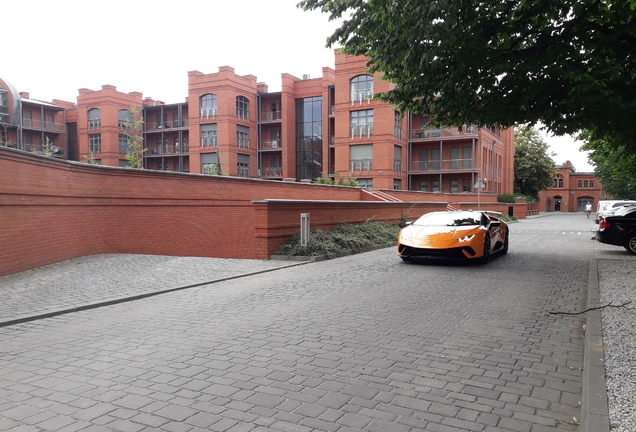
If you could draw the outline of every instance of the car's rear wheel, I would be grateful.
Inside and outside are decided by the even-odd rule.
[[[483,255],[480,260],[481,264],[486,264],[489,262],[491,253],[491,243],[490,236],[486,235],[484,242],[484,246]]]
[[[630,253],[636,255],[636,234],[631,234],[633,235],[629,236],[624,245],[625,249]]]
[[[502,254],[507,254],[509,246],[509,237],[510,233],[508,228],[505,233],[504,246],[503,244]]]

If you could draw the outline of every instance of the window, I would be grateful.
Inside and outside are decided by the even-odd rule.
[[[97,154],[101,153],[101,134],[90,134],[89,137],[89,154]]]
[[[7,117],[9,113],[8,104],[8,99],[7,92],[1,88],[0,89],[0,122],[7,122]]]
[[[594,182],[592,179],[589,183],[589,187],[592,188],[594,188]]]
[[[201,118],[206,118],[215,117],[217,113],[217,99],[216,95],[212,94],[207,94],[200,97],[200,112]]]
[[[431,182],[431,191],[434,192],[440,192],[440,182],[437,180],[435,180]]]
[[[414,168],[417,170],[423,171],[427,171],[428,169],[428,149],[422,149],[424,150],[420,150],[420,159],[417,166]]]
[[[450,180],[450,193],[458,193],[459,191],[459,180]]]
[[[578,188],[582,188],[582,180],[579,180],[578,183]]]
[[[24,122],[23,126],[28,128],[32,127],[32,122],[33,116],[32,111],[28,110],[26,110],[24,114],[25,114]]]
[[[157,138],[156,140],[156,144],[155,153],[158,154],[164,154],[168,153],[168,146],[169,140],[167,139]]]
[[[459,157],[459,148],[457,147],[453,147],[451,148],[450,149],[450,169],[458,169],[459,165],[458,161]]]
[[[399,173],[403,172],[402,171],[402,147],[398,146],[394,146],[394,172]]]
[[[217,132],[217,124],[216,123],[212,124],[202,124],[200,128],[201,140],[201,146],[204,148],[216,147],[218,145]]]
[[[167,114],[156,114],[155,117],[155,128],[153,129],[163,129],[167,127]]]
[[[218,162],[218,155],[215,153],[201,153],[202,171],[203,174],[212,175],[220,175],[221,173],[220,165]]]
[[[362,188],[370,189],[373,188],[373,179],[369,178],[358,178],[357,181],[359,186]]]
[[[119,110],[118,113],[118,125],[120,129],[132,129],[134,126],[134,120],[130,111],[126,110]]]
[[[359,172],[363,171],[369,173],[371,169],[373,169],[373,144],[365,144],[363,145],[354,145],[350,146],[350,169],[352,173]]]
[[[366,100],[368,104],[372,100],[374,95],[373,84],[373,76],[369,75],[360,75],[351,79],[350,84],[351,91],[350,96],[352,105],[357,102],[361,103]]]
[[[119,134],[118,137],[118,142],[119,152],[120,154],[124,154],[128,153],[128,139],[127,135],[123,134]]]
[[[246,126],[237,125],[237,143],[239,148],[249,148],[249,128],[245,127]]]
[[[465,169],[472,169],[473,167],[472,155],[472,151],[471,147],[463,147],[462,150],[462,168]]]
[[[471,183],[470,179],[462,179],[462,192],[470,192],[471,190]]]
[[[248,120],[249,120],[249,102],[247,98],[243,96],[238,96],[236,99],[236,114],[239,119]]]
[[[588,188],[588,182],[586,179],[584,182],[584,188]]]
[[[120,167],[124,167],[128,168],[132,166],[131,165],[129,161],[127,160],[119,160],[118,166]]]
[[[323,171],[322,144],[322,97],[310,97],[312,98],[296,99],[296,174],[297,180],[308,179],[314,179],[320,176]]]
[[[101,126],[101,114],[100,109],[96,108],[95,108],[88,110],[88,129],[90,130],[99,129]]]
[[[441,153],[439,148],[434,148],[432,149],[431,150],[431,164],[430,169],[433,170],[440,170],[441,168]]]
[[[373,133],[373,110],[371,109],[369,110],[353,111],[349,114],[351,115],[350,120],[351,137],[352,139],[357,136],[361,137],[366,134],[367,138]]]
[[[399,112],[395,110],[394,115],[394,136],[399,139],[402,139],[402,120]]]
[[[420,191],[428,192],[428,181],[420,181]]]
[[[249,155],[242,154],[238,154],[237,157],[237,172],[238,176],[249,177],[250,173],[249,172]]]
[[[564,186],[564,182],[562,178],[561,177],[558,181],[558,186],[559,188],[563,188]]]
[[[396,190],[400,190],[401,188],[401,180],[399,179],[394,179],[393,182],[393,189]]]
[[[556,188],[557,186],[557,179],[555,179],[557,178],[553,179],[553,187]]]
[[[46,117],[47,118],[46,127],[47,130],[53,130],[54,128],[54,115],[52,114],[47,114]]]

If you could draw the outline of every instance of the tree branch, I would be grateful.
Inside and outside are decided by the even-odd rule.
[[[629,301],[619,305],[615,305],[609,304],[602,306],[592,307],[584,310],[580,312],[573,313],[567,312],[549,312],[549,314],[556,315],[579,315],[585,313],[589,311],[601,309],[609,307],[613,307],[618,308],[624,307],[631,303],[633,301]],[[633,308],[627,308],[625,309],[632,310],[634,309]]]

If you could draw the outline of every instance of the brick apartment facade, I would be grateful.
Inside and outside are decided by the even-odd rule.
[[[553,186],[540,193],[540,211],[553,212],[584,212],[587,202],[591,203],[593,209],[596,209],[597,202],[608,198],[601,184],[592,172],[577,172],[575,168],[570,161],[566,161],[564,164],[557,166],[557,172],[553,177]]]
[[[460,194],[473,194],[477,179],[486,179],[482,193],[494,195],[513,192],[514,133],[512,129],[463,127],[461,131],[456,128],[435,129],[428,126],[430,117],[407,113],[401,116],[389,105],[374,98],[374,94],[392,89],[392,84],[366,72],[366,59],[335,52],[335,69],[323,68],[321,77],[301,79],[287,74],[281,76],[281,91],[269,93],[267,85],[252,75],[239,76],[228,66],[220,67],[217,73],[188,72],[188,96],[184,102],[168,104],[143,97],[142,93],[121,93],[113,86],[105,85],[99,90],[80,89],[76,103],[55,100],[49,103],[31,99],[28,93],[20,93],[7,81],[0,79],[0,128],[3,146],[39,153],[46,152],[47,138],[53,157],[83,162],[92,157],[99,165],[126,167],[127,142],[124,127],[125,121],[132,118],[131,108],[138,107],[144,122],[143,164],[145,169],[210,174],[225,174],[242,177],[294,181],[311,181],[322,175],[353,177],[365,188]]]

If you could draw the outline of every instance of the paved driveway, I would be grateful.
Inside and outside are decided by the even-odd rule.
[[[510,254],[493,259],[489,265],[403,264],[392,248],[342,258],[263,272],[284,264],[259,261],[242,262],[243,272],[256,274],[93,309],[55,315],[55,310],[68,311],[104,301],[182,287],[221,278],[226,260],[154,257],[171,262],[170,266],[149,266],[152,257],[124,255],[83,258],[0,279],[0,295],[11,296],[14,306],[1,309],[4,322],[50,313],[55,316],[0,327],[0,430],[243,431],[513,431],[576,430],[573,420],[580,412],[584,317],[549,314],[584,310],[588,264],[595,248],[590,232],[594,224],[580,215],[559,215],[513,223]],[[130,277],[118,280],[122,268],[131,269]],[[142,286],[151,267],[154,282]]]

